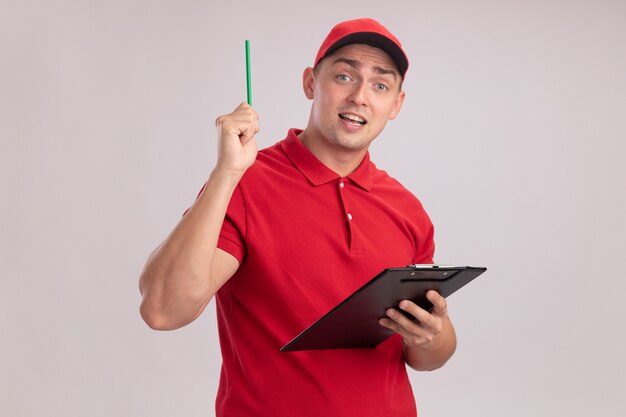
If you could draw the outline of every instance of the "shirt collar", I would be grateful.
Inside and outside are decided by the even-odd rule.
[[[290,129],[286,138],[280,143],[281,147],[287,156],[298,170],[303,174],[312,185],[318,186],[340,178],[340,176],[322,163],[309,151],[299,139],[297,135],[303,131],[300,129]],[[370,156],[368,151],[356,170],[347,176],[347,178],[366,191],[370,191],[372,185]]]

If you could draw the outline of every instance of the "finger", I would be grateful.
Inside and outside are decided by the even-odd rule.
[[[442,322],[447,316],[447,310],[444,312],[446,316],[441,316],[428,312],[409,300],[404,300],[399,303],[400,308],[415,317],[417,321],[413,323],[419,327],[422,331],[422,334],[431,333],[440,333],[442,326]],[[410,330],[415,332],[415,327],[411,327]]]
[[[408,320],[409,324],[400,318],[396,321],[403,327],[399,332],[408,345],[416,346],[425,343],[429,343],[442,331],[444,318],[433,315],[409,300],[404,300],[399,303],[400,308],[417,318],[416,322]],[[398,313],[405,319],[404,315]]]
[[[407,344],[415,346],[433,339],[433,333],[410,320],[401,323],[388,317],[380,320],[380,324],[400,335]],[[406,319],[402,314],[396,311],[396,313]]]
[[[426,295],[427,299],[433,304],[432,314],[441,317],[447,317],[447,303],[446,299],[437,292],[433,290],[429,290]]]
[[[259,117],[257,112],[253,109],[252,108],[253,114],[253,124],[254,134],[256,135],[260,129],[259,122]]]
[[[379,319],[379,324],[382,326],[395,332],[399,331],[400,327],[400,325],[392,320],[388,318],[383,318]]]
[[[218,126],[228,134],[239,137],[240,141],[243,145],[247,144],[254,137],[258,131],[258,116],[252,107],[251,107],[246,103],[242,103],[234,112],[228,115],[219,117],[217,121]]]
[[[389,309],[385,312],[389,318],[399,325],[408,333],[415,334],[420,334],[424,332],[424,330],[422,326],[422,322],[418,319],[417,321],[411,319],[407,317],[399,311],[395,309]],[[410,302],[407,302],[413,305],[410,306],[406,303],[403,305],[413,311],[413,307],[422,310],[414,304]],[[409,312],[409,314],[413,315],[411,311],[403,310]],[[424,319],[428,320],[428,317],[424,316]]]
[[[418,322],[422,323],[426,322],[431,319],[431,314],[427,311],[422,308],[415,303],[409,300],[402,300],[399,304],[399,308],[408,313],[415,318]]]
[[[232,114],[244,114],[246,118],[250,117],[251,118],[257,121],[258,121],[258,114],[255,109],[246,102],[242,102],[233,112]]]
[[[242,146],[245,146],[255,138],[253,129],[252,128],[248,128],[241,132],[240,139]]]
[[[241,104],[242,108],[242,120],[248,128],[242,130],[242,143],[245,143],[255,136],[259,130],[258,113],[250,106],[245,102]]]
[[[238,107],[237,107],[235,111],[240,110],[244,110],[253,108],[245,101],[243,102],[241,102]]]
[[[388,317],[379,320],[379,324],[384,327],[400,335],[404,338],[410,337],[410,332],[399,323],[396,321]]]

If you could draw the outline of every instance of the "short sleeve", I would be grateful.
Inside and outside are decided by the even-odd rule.
[[[231,198],[218,239],[217,247],[227,252],[233,256],[241,263],[245,257],[246,252],[245,235],[246,216],[245,203],[240,186],[237,186]],[[202,193],[206,186],[206,182],[198,194],[197,199]],[[189,208],[183,214],[184,217],[189,210]]]
[[[247,251],[245,242],[246,230],[246,206],[244,197],[240,185],[234,191],[229,204],[219,237],[217,247],[227,252],[233,256],[241,263],[244,259]]]
[[[420,230],[416,244],[416,252],[413,261],[414,264],[433,264],[434,262],[433,258],[435,249],[434,238],[434,227],[427,214],[423,211],[423,218],[421,221]]]

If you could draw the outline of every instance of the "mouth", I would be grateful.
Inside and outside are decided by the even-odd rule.
[[[367,121],[361,117],[354,114],[348,113],[340,113],[338,116],[342,119],[352,124],[359,125],[364,125],[368,122]]]

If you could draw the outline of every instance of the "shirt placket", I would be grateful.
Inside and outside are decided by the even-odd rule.
[[[357,232],[358,222],[358,213],[354,211],[356,208],[352,202],[351,194],[354,192],[354,188],[346,178],[340,178],[338,182],[339,195],[342,203],[344,220],[346,223],[346,227],[348,231],[348,241],[349,251],[351,255],[363,255],[363,249]]]

